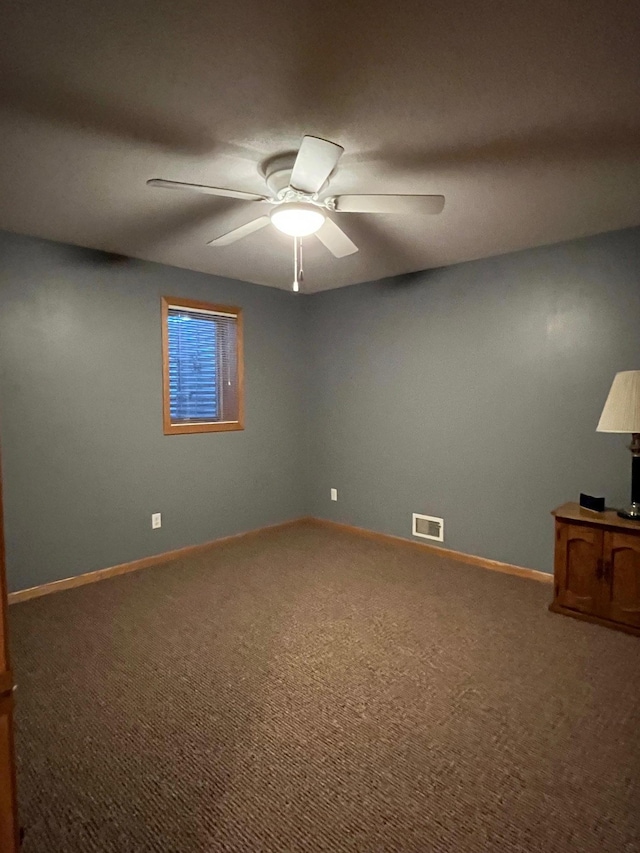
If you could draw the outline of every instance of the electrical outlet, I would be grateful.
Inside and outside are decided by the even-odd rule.
[[[153,513],[151,517],[151,523],[152,529],[156,529],[161,528],[162,524],[161,513]]]
[[[331,499],[332,501],[336,501],[338,500],[338,496],[337,489],[333,488],[331,488]]]

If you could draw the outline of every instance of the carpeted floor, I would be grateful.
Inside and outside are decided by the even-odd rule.
[[[382,545],[344,533],[305,526],[228,544],[203,555],[11,607],[12,652],[17,681],[17,740],[22,821],[26,829],[24,853],[106,853],[202,851],[413,851],[423,853],[486,851],[629,853],[640,851],[640,640],[546,612],[552,586],[466,566],[394,545]]]

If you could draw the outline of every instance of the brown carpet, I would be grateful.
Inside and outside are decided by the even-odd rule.
[[[13,657],[18,684],[17,735],[22,823],[26,826],[25,853],[184,851],[414,851],[424,853],[486,851],[630,853],[640,851],[640,640],[546,612],[551,586],[467,566],[393,545],[388,546],[309,525],[228,544],[203,555],[11,607]]]

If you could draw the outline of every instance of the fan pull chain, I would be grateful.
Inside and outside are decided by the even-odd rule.
[[[303,265],[303,248],[302,239],[300,236],[299,240],[298,255],[298,279],[301,285],[304,280]]]
[[[302,256],[302,238],[294,237],[294,272],[293,291],[298,292],[300,288],[300,285],[303,281]]]

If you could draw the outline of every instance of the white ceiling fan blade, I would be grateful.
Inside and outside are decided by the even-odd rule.
[[[353,242],[341,229],[335,222],[327,217],[323,225],[316,233],[317,237],[336,258],[341,258],[357,252],[358,248]]]
[[[215,238],[206,244],[215,247],[229,245],[263,228],[271,222],[269,216],[262,216]]]
[[[153,178],[147,181],[148,186],[172,189],[184,190],[194,192],[251,201],[267,201],[266,197],[261,195],[230,189],[190,183]]]
[[[412,213],[427,214],[439,214],[444,208],[445,198],[441,195],[395,195],[373,194],[371,195],[342,195],[335,198],[335,210],[342,212],[373,213],[389,213],[408,214]]]
[[[320,191],[334,169],[344,150],[343,147],[327,140],[311,136],[304,136],[295,161],[290,181],[292,187],[303,192],[312,194]]]

